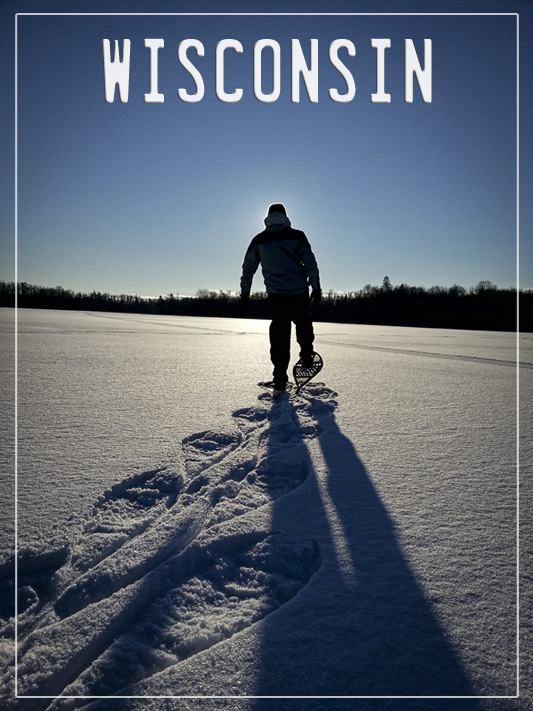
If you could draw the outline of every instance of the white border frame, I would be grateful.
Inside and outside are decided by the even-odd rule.
[[[519,12],[445,12],[441,13],[423,12],[414,13],[404,12],[257,12],[215,12],[211,13],[193,12],[110,12],[106,13],[68,12],[15,12],[15,444],[14,448],[15,460],[15,624],[15,698],[20,699],[189,699],[324,699],[332,700],[353,699],[520,699],[520,498],[519,494],[520,480],[520,383],[519,274],[519,107],[519,87],[520,83],[519,64]],[[225,16],[308,16],[323,17],[381,16],[514,16],[516,20],[516,128],[517,132],[516,143],[516,287],[517,291],[516,356],[517,403],[516,408],[517,429],[516,478],[516,684],[516,694],[508,696],[382,696],[375,695],[341,696],[304,696],[202,695],[86,696],[85,695],[31,696],[18,694],[18,287],[18,70],[18,16],[74,16],[78,17],[95,16],[195,16],[202,17]]]

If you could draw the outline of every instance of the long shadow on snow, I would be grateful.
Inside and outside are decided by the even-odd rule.
[[[267,569],[286,586],[296,577],[296,588],[303,582],[300,592],[276,595],[279,608],[263,618],[258,664],[259,675],[254,693],[258,696],[422,696],[472,696],[474,692],[458,659],[399,546],[393,524],[351,442],[340,431],[334,419],[334,394],[325,388],[314,387],[305,398],[274,403],[269,413],[270,423],[266,460],[267,488],[272,504],[271,536],[267,537],[262,555]],[[182,556],[183,567],[178,571],[172,559],[144,577],[134,599],[111,624],[118,635],[130,626],[139,610],[153,597],[198,571],[199,561],[192,547]],[[70,679],[64,679],[61,688],[107,648],[116,635],[107,625],[101,639],[95,638],[92,650],[82,650],[79,665],[70,660]],[[309,564],[297,554],[308,541],[310,527],[322,554],[322,564],[307,585],[304,581],[312,571]],[[307,471],[306,484],[277,499],[279,481],[287,475],[300,481]],[[272,711],[272,700],[256,699],[255,708]],[[235,539],[226,552],[224,540],[219,542],[220,552],[235,558]],[[47,700],[28,700],[26,708],[44,709]],[[308,449],[314,448],[313,461],[321,453],[323,464],[315,469]],[[474,711],[478,705],[473,699],[462,706]],[[320,709],[324,701],[316,700],[312,709]],[[59,687],[45,690],[53,694],[61,692]],[[281,559],[279,541],[285,541]],[[105,708],[111,708],[111,700],[105,701]],[[301,576],[297,568],[305,567]]]
[[[163,468],[125,480],[104,496],[94,516],[106,530],[113,521],[105,504],[111,500],[114,513],[116,500],[146,498],[145,488],[154,474],[157,492],[172,493],[161,514],[150,519],[150,525],[136,525],[130,538],[95,555],[90,541],[75,558],[84,562],[78,571],[67,570],[68,586],[52,601],[57,620],[34,630],[21,644],[22,659],[21,688],[27,710],[42,711],[49,706],[49,699],[34,697],[80,695],[80,688],[88,697],[118,694],[149,696],[154,675],[177,672],[179,664],[242,631],[283,605],[302,589],[320,565],[316,547],[306,539],[301,547],[273,532],[264,523],[255,529],[253,516],[243,528],[233,525],[238,519],[299,487],[310,472],[302,457],[288,471],[283,458],[294,439],[295,427],[278,420],[276,427],[268,429],[268,408],[252,408],[233,413],[244,432],[242,439],[206,432],[184,440],[184,444],[196,443],[202,456],[198,462],[190,451],[184,459],[190,464],[188,481],[182,488],[182,478],[170,470],[168,479],[162,475]],[[80,708],[89,702],[88,698],[54,701],[49,708]],[[54,657],[42,670],[33,668],[32,661],[48,652]],[[166,677],[166,688],[179,695],[180,686]],[[93,704],[99,708],[111,709],[111,698]],[[206,458],[205,451],[210,451],[213,437],[217,441],[213,456]],[[271,446],[265,461],[265,429]],[[221,452],[220,441],[233,444]]]
[[[307,452],[307,464],[310,474],[308,485],[295,496],[280,500],[273,505],[272,530],[283,529],[289,516],[291,530],[309,531],[309,516],[314,517],[311,526],[324,558],[322,567],[296,599],[265,620],[259,661],[260,675],[256,692],[258,696],[404,696],[476,696],[460,661],[419,584],[399,544],[393,523],[351,441],[341,433],[333,415],[336,404],[333,391],[315,386],[306,397],[309,404],[300,414],[290,398],[273,403],[271,418],[277,417],[278,408],[286,408],[297,426],[297,436],[291,444]],[[322,472],[315,471],[306,443],[319,449],[323,458]],[[272,700],[258,698],[256,709],[272,711]],[[474,698],[461,702],[471,711],[480,707]],[[296,702],[286,701],[280,708],[299,708]],[[312,709],[321,708],[321,701],[315,700]],[[434,708],[425,700],[425,709]],[[394,709],[403,703],[396,699]]]

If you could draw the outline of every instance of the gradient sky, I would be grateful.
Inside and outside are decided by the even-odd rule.
[[[381,283],[386,274],[393,284],[472,286],[485,279],[503,288],[517,284],[517,111],[517,21],[515,15],[325,16],[67,16],[44,14],[18,17],[18,280],[78,290],[148,295],[193,294],[200,288],[237,291],[244,252],[251,238],[261,230],[269,202],[284,201],[294,227],[305,230],[319,262],[324,290],[347,291]],[[104,2],[76,3],[76,12],[288,12],[519,12],[521,48],[521,140],[520,287],[533,288],[531,229],[531,144],[524,131],[531,118],[530,58],[531,14],[530,2],[354,2],[260,3]],[[1,280],[14,279],[14,187],[13,132],[14,118],[4,106],[2,190]],[[275,39],[281,46],[281,95],[274,104],[260,103],[253,94],[253,45],[262,38]],[[105,102],[102,39],[132,40],[129,102]],[[416,82],[413,104],[404,102],[404,41],[412,38],[422,64],[424,38],[433,42],[433,101],[424,103]],[[308,59],[310,38],[319,42],[319,101],[311,104],[302,81],[300,103],[291,103],[291,41],[298,38]],[[38,0],[22,3],[6,2],[2,12],[3,66],[13,67],[15,12],[72,12],[72,3]],[[342,37],[355,43],[356,57],[339,54],[357,84],[355,98],[346,104],[332,102],[327,92],[331,86],[344,93],[346,84],[328,60],[329,43]],[[192,37],[203,42],[205,57],[188,54],[205,82],[205,97],[196,104],[179,100],[178,87],[194,92],[194,84],[177,59],[178,42]],[[226,52],[226,91],[243,88],[243,97],[238,103],[223,103],[215,95],[215,52],[217,41],[230,38],[242,42],[244,53]],[[376,51],[370,44],[372,38],[389,38],[385,78],[391,104],[372,104],[369,96],[376,91]],[[145,104],[143,97],[150,90],[149,53],[143,38],[163,38],[166,46],[159,51],[159,90],[166,97],[163,104]],[[14,87],[14,77],[2,79],[6,97]],[[252,289],[264,288],[258,273]]]

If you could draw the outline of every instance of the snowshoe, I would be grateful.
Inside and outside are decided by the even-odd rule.
[[[323,369],[323,359],[318,353],[313,352],[311,359],[299,359],[293,368],[293,376],[296,386],[296,392],[298,393],[302,387],[318,374]]]

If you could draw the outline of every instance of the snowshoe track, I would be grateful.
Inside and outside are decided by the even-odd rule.
[[[18,673],[20,694],[39,696],[112,695],[237,634],[289,601],[305,586],[320,564],[320,551],[313,541],[297,545],[269,529],[268,517],[246,516],[295,490],[310,474],[301,438],[317,438],[316,407],[332,413],[336,406],[333,393],[318,383],[307,387],[305,395],[292,399],[290,408],[264,394],[258,398],[258,406],[234,411],[234,433],[200,432],[183,440],[180,466],[169,465],[131,476],[104,493],[93,506],[67,561],[60,559],[57,572],[49,568],[53,583],[44,595],[27,585],[24,593],[31,598],[31,616],[20,619]],[[24,709],[68,708],[69,699],[27,699]]]

